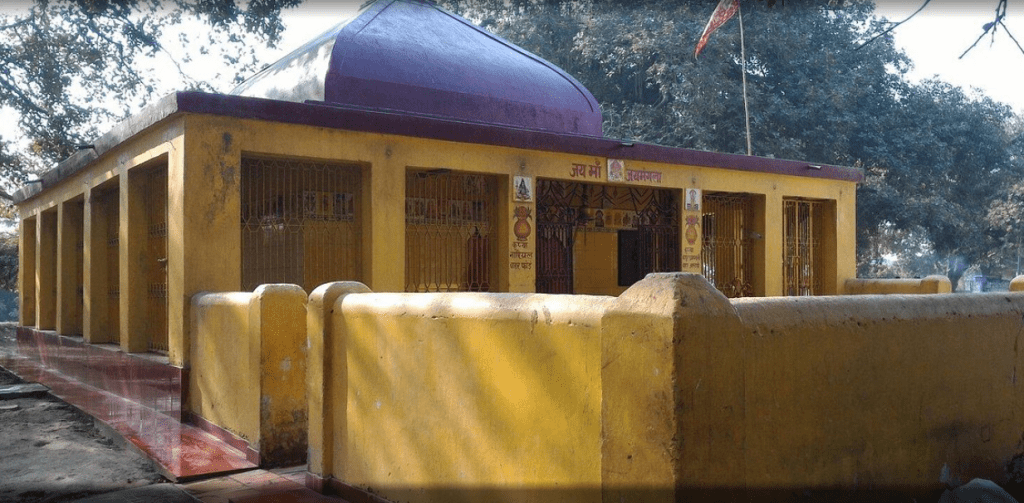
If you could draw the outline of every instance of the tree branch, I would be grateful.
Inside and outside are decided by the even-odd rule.
[[[1024,48],[1021,44],[1012,34],[1009,30],[1007,26],[1001,21],[998,23],[1003,27],[1007,34],[1016,45],[1021,52],[1024,53]]]
[[[910,20],[918,14],[929,4],[931,0],[925,0],[921,6],[916,11],[906,18],[894,24],[882,32],[876,35],[859,46],[854,50],[860,50],[877,39],[891,32],[896,28]]]
[[[5,88],[17,96],[27,107],[36,112],[45,115],[49,115],[49,112],[35,103],[27,96],[15,85],[2,75],[0,75],[0,84]]]
[[[7,25],[0,26],[0,30],[5,30],[13,28],[29,23],[31,19],[29,18],[24,18]]]
[[[1005,25],[1002,21],[1006,14],[1007,0],[999,0],[996,9],[996,16],[993,22],[987,23],[983,26],[983,31],[971,46],[966,49],[957,59],[961,59],[977,45],[985,35],[992,31],[993,41],[997,25],[1002,25],[1005,30]],[[1015,38],[1010,34],[1011,39],[1020,47]],[[1009,35],[1009,30],[1006,31]]]

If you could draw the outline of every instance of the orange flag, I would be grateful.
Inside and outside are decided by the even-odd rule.
[[[713,32],[727,22],[730,18],[736,14],[739,9],[739,0],[720,0],[720,1],[708,22],[697,44],[695,52],[695,59],[707,44],[709,38]]]

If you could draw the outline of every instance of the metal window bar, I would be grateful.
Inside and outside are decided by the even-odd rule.
[[[675,192],[668,190],[644,189],[637,189],[629,188],[630,192],[641,190],[646,190],[652,193],[651,204],[637,212],[642,215],[639,227],[641,242],[641,250],[650,250],[650,254],[640,254],[642,274],[678,271],[680,267],[680,243],[678,202]],[[640,198],[633,197],[634,202]]]
[[[751,233],[754,222],[754,203],[752,195],[737,193],[705,193],[703,197],[702,214],[702,247],[701,254],[703,274],[717,289],[730,298],[754,296],[753,280],[754,274]]]
[[[152,170],[145,175],[144,186],[146,204],[147,242],[147,311],[148,349],[152,351],[168,352],[167,293],[167,191],[168,183],[166,167]]]
[[[579,211],[586,185],[577,183],[539,179],[537,183],[537,213],[536,224],[537,230],[535,291],[541,293],[574,294],[574,259],[573,252],[577,226],[581,217],[587,217]]]
[[[406,179],[406,292],[493,291],[496,264],[497,184],[496,178],[492,176],[450,172],[446,170],[409,170]]]
[[[822,295],[822,282],[824,275],[822,268],[824,262],[821,254],[824,208],[825,201],[795,199],[784,199],[784,247],[783,268],[785,295],[796,296]]]
[[[324,283],[345,280],[360,281],[362,277],[361,250],[361,173],[358,165],[243,156],[241,192],[242,267],[242,290],[253,291],[261,284],[278,283],[296,284],[309,291]]]

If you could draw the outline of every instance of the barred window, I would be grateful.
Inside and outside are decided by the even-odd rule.
[[[262,284],[277,283],[297,284],[308,292],[325,282],[346,280],[361,281],[361,170],[359,165],[269,158],[243,157],[241,183],[242,289],[250,292]]]
[[[409,170],[406,179],[406,292],[494,291],[496,274],[497,181],[495,176],[451,172],[442,169],[432,170]]]

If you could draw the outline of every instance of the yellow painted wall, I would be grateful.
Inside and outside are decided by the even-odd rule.
[[[590,232],[578,231],[576,235],[574,250],[574,282],[575,292],[581,294],[604,295],[617,295],[627,288],[618,286],[618,241],[617,234],[613,232]]]
[[[57,333],[67,335],[79,335],[83,333],[82,324],[83,294],[83,270],[82,235],[84,228],[82,199],[63,202],[58,208],[58,252],[56,269],[58,274],[57,285],[57,296],[56,329]]]
[[[36,283],[35,287],[36,297],[36,314],[35,327],[44,330],[52,330],[56,328],[57,301],[57,262],[58,223],[56,207],[43,212],[39,214],[36,236]]]
[[[22,218],[20,223],[19,244],[19,325],[24,326],[35,326],[36,320],[35,310],[36,306],[36,264],[37,244],[36,240],[37,222],[36,217],[32,218]]]
[[[261,285],[255,290],[250,310],[250,328],[259,345],[259,357],[250,364],[259,368],[259,387],[260,437],[259,450],[264,464],[286,466],[300,464],[305,460],[307,445],[306,348],[306,310],[307,294],[297,285]]]
[[[130,351],[142,351],[146,349],[144,330],[138,330],[145,317],[133,316],[135,309],[109,308],[103,297],[108,295],[110,290],[124,290],[128,295],[120,295],[120,302],[127,306],[144,303],[147,292],[144,276],[129,271],[141,271],[139,264],[127,268],[128,260],[139,261],[146,258],[133,253],[137,249],[129,245],[133,236],[137,240],[146,236],[137,219],[131,219],[131,208],[140,211],[135,187],[129,183],[128,172],[137,168],[147,169],[162,159],[168,164],[168,171],[182,172],[185,148],[184,135],[185,121],[184,117],[173,117],[146,130],[102,155],[88,166],[69,176],[56,186],[26,200],[18,205],[22,219],[49,212],[56,214],[56,207],[66,201],[83,199],[83,218],[82,281],[85,297],[82,308],[82,331],[89,342],[121,341],[122,347]],[[168,200],[177,201],[177,222],[169,221],[169,252],[175,247],[179,253],[168,257],[169,279],[168,317],[172,322],[169,330],[172,336],[168,354],[170,364],[187,367],[187,341],[182,337],[188,328],[187,308],[190,296],[201,290],[197,288],[185,295],[182,288],[184,252],[183,243],[189,242],[196,251],[204,248],[185,238],[182,229],[183,187],[181,183],[170,183]],[[98,258],[107,253],[108,240],[104,235],[110,225],[118,229],[118,238],[126,247],[118,253],[121,264],[112,264],[117,268],[119,285],[107,285],[97,274],[106,276],[109,268]],[[121,211],[116,215],[108,215],[99,207],[102,198],[96,196],[98,192],[114,190],[114,199]],[[202,190],[196,190],[199,198],[209,195],[214,184],[206,184]],[[211,282],[211,290],[230,291],[238,289]],[[216,245],[218,233],[212,232],[202,243]],[[201,268],[194,265],[190,269],[202,274]]]
[[[652,274],[616,298],[517,294],[376,294],[357,283],[326,285],[314,293],[309,316],[311,366],[319,369],[310,375],[310,472],[398,501],[573,500],[639,501],[786,500],[795,494],[824,499],[852,493],[870,498],[937,498],[943,469],[962,482],[977,477],[1006,481],[1005,467],[1018,453],[1024,397],[1017,375],[1024,297],[1018,293],[801,297],[727,299],[698,274]]]
[[[661,182],[607,182],[607,158],[349,131],[259,121],[200,116],[189,117],[189,132],[201,132],[206,141],[203,145],[208,157],[229,166],[236,162],[234,151],[256,155],[343,161],[370,166],[362,180],[370,196],[363,199],[364,227],[364,282],[376,291],[401,291],[405,289],[404,268],[405,233],[393,231],[405,228],[405,172],[410,169],[438,169],[500,175],[502,182],[499,193],[510,205],[499,205],[499,235],[509,235],[508,240],[498,239],[499,269],[497,291],[532,292],[535,284],[535,235],[525,240],[523,248],[517,248],[511,232],[516,206],[526,206],[531,212],[530,225],[536,230],[535,202],[514,202],[510,188],[512,175],[530,176],[535,190],[538,177],[592,183],[633,184],[661,188],[695,188],[711,191],[752,193],[765,199],[765,239],[754,262],[765,267],[764,295],[782,295],[782,201],[785,196],[835,201],[836,242],[825,247],[836,256],[837,266],[830,269],[831,293],[840,293],[846,279],[855,277],[855,183],[834,180],[659,163],[626,161],[626,169],[662,173]],[[593,275],[576,274],[587,277],[581,286],[583,293],[616,294],[624,290],[614,280],[592,290]],[[231,148],[218,153],[214,140],[231,137]],[[511,262],[530,263],[531,267],[509,268]],[[509,252],[523,252],[529,255],[511,257]],[[578,166],[589,167],[580,176]],[[227,212],[237,211],[229,204]],[[611,274],[606,268],[601,277]]]
[[[1005,481],[1004,467],[1018,452],[1023,395],[1016,373],[1022,361],[1017,352],[1024,298],[1016,294],[847,296],[726,300],[699,276],[653,275],[615,300],[604,319],[605,492],[634,501],[723,498],[770,500],[808,493],[826,497],[832,490],[861,491],[865,498],[907,493],[936,498],[943,465],[962,482],[977,477]],[[651,331],[656,326],[630,317],[642,314],[667,299],[675,299],[675,306],[661,308],[661,327],[676,319],[675,332]],[[673,365],[672,379],[653,373],[661,365]],[[629,372],[650,372],[644,380],[629,381]],[[664,489],[652,493],[627,489],[635,486]],[[659,441],[670,448],[656,450]]]
[[[952,293],[952,286],[950,281],[946,276],[936,275],[918,279],[865,279],[855,278],[846,280],[844,289],[846,294],[854,295],[861,294],[919,294]]]
[[[744,439],[742,398],[743,368],[742,339],[737,339],[739,325],[730,302],[699,274],[654,274],[637,283],[608,305],[602,319],[602,476],[604,501],[648,502],[653,501],[734,501],[743,484]]]
[[[147,290],[145,261],[151,258],[139,253],[144,209],[135,171],[167,165],[167,318],[168,362],[189,368],[190,297],[201,291],[238,291],[241,283],[240,264],[241,248],[239,185],[242,154],[343,161],[364,166],[362,208],[362,279],[376,291],[402,291],[405,287],[404,269],[405,233],[396,231],[405,227],[405,175],[409,169],[440,169],[498,176],[497,233],[494,254],[499,259],[493,290],[524,292],[534,291],[536,274],[536,193],[533,201],[515,201],[512,176],[529,176],[535,190],[539,178],[675,189],[687,188],[751,193],[765,199],[765,241],[755,262],[764,266],[764,295],[781,295],[781,205],[784,197],[802,197],[835,201],[837,267],[828,283],[841,286],[855,274],[855,184],[850,182],[648,162],[626,161],[626,169],[661,173],[660,179],[640,182],[608,182],[607,158],[464,143],[203,115],[182,114],[169,117],[115,147],[56,185],[18,204],[22,220],[36,223],[35,249],[25,248],[42,267],[32,269],[31,288],[22,288],[22,302],[35,301],[35,306],[24,308],[22,315],[34,315],[27,323],[56,328],[55,262],[57,235],[51,232],[58,204],[83,199],[83,287],[88,295],[83,304],[82,332],[91,342],[118,341],[128,351],[146,351],[144,300]],[[617,295],[614,253],[609,236],[595,237],[575,252],[583,257],[576,275],[579,291]],[[95,235],[113,225],[119,232],[118,265],[101,263],[103,236]],[[99,221],[98,192],[114,190],[119,211],[114,221]],[[520,207],[530,214],[531,235],[520,241],[511,234]],[[104,270],[119,283],[106,289],[121,292],[115,303],[100,300]],[[73,315],[67,326],[76,326]]]
[[[347,445],[347,430],[336,426],[347,424],[347,408],[348,392],[347,339],[343,317],[338,318],[341,323],[335,326],[334,307],[337,301],[344,296],[353,293],[369,293],[370,291],[364,284],[356,282],[334,282],[319,286],[310,294],[307,304],[307,360],[306,383],[308,426],[308,444],[307,471],[323,480],[333,473],[336,445]]]
[[[192,412],[256,445],[259,440],[259,366],[252,364],[259,361],[259,342],[250,325],[250,305],[254,294],[246,292],[208,293],[196,295],[192,302],[191,332],[196,335],[192,340],[191,356],[192,368],[189,378],[189,399]]]
[[[306,453],[306,302],[306,293],[296,285],[261,285],[255,292],[201,293],[192,299],[190,330],[192,334],[190,388],[190,411],[246,440],[260,455],[262,464],[275,465],[301,463]]]
[[[342,326],[344,344],[335,336],[334,354],[333,381],[324,400],[333,402],[333,424],[318,425],[333,434],[333,477],[395,501],[599,501],[601,436],[600,413],[600,313],[611,298],[522,294],[389,294],[349,293],[335,303],[332,322],[336,336]]]

